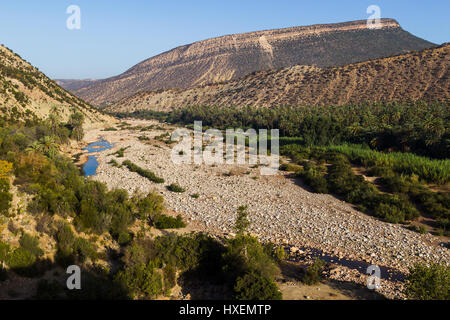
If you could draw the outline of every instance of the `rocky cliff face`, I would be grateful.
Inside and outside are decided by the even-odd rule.
[[[103,126],[114,120],[112,118],[103,114],[77,97],[66,91],[42,73],[19,56],[4,46],[0,45],[0,118],[14,118],[23,121],[35,118],[43,119],[47,118],[52,106],[57,106],[62,120],[66,121],[74,109],[85,114],[85,127],[94,127]]]
[[[107,107],[107,111],[116,112],[131,112],[139,110],[147,110],[168,111],[178,108],[196,105],[225,106],[257,106],[255,107],[338,105],[369,102],[421,100],[430,101],[450,101],[449,65],[450,57],[450,44],[440,47],[384,58],[337,67],[322,68],[303,66],[296,66],[275,71],[263,71],[255,73],[243,78],[218,84],[210,84],[183,90],[170,90],[138,93],[131,97],[125,98],[113,105]]]
[[[412,35],[403,30],[394,19],[382,19],[380,29],[368,29],[365,20],[336,24],[317,25],[255,32],[231,35],[210,39],[179,47],[149,59],[138,64],[119,76],[79,86],[72,91],[79,96],[96,105],[108,104],[142,91],[176,88],[188,88],[204,84],[221,82],[239,78],[253,72],[288,67],[301,64],[322,67],[336,66],[403,53],[412,50],[420,50],[434,45]]]

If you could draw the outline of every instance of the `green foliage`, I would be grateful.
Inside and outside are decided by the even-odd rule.
[[[150,192],[147,196],[137,199],[135,197],[134,201],[137,205],[138,214],[141,220],[147,220],[163,212],[165,208],[164,203],[164,198],[159,194],[155,192]]]
[[[112,155],[116,155],[117,157],[122,158],[124,157],[124,152],[131,147],[124,147],[126,148],[121,148],[112,154]]]
[[[167,116],[167,121],[174,123],[191,124],[196,120],[203,120],[203,125],[222,129],[231,128],[280,129],[280,136],[296,137],[306,145],[325,145],[347,143],[367,144],[378,150],[412,151],[416,153],[439,158],[447,158],[450,150],[448,121],[449,107],[449,102],[430,103],[416,102],[414,103],[387,103],[335,106],[323,106],[315,107],[307,106],[270,108],[248,107],[232,107],[194,106],[176,110]],[[134,114],[136,116],[145,116],[145,110]]]
[[[76,141],[81,141],[84,136],[84,132],[83,125],[85,121],[84,115],[80,112],[75,112],[70,115],[70,116],[68,124],[70,125],[71,129],[71,136],[72,138],[78,140]]]
[[[425,300],[450,300],[450,267],[437,264],[430,265],[432,266],[417,265],[410,270],[410,274],[407,281],[407,286],[406,293],[410,299]]]
[[[70,225],[66,223],[59,225],[55,235],[55,239],[57,243],[57,251],[56,258],[59,263],[64,267],[68,265],[76,262],[83,263],[88,259],[94,261],[98,258],[97,249],[93,244],[86,239],[76,237]]]
[[[250,225],[250,221],[248,219],[248,210],[247,212],[248,207],[246,206],[241,206],[238,208],[236,221],[234,226],[234,230],[237,234],[242,235],[243,235]]]
[[[0,179],[0,215],[3,215],[7,216],[9,215],[9,211],[11,207],[12,195],[9,191],[10,191],[10,186],[9,182],[5,179]]]
[[[19,247],[12,252],[7,259],[7,263],[10,268],[20,275],[27,276],[31,276],[30,271],[37,259],[35,255],[29,251],[23,248]]]
[[[255,272],[249,272],[243,276],[238,278],[235,285],[234,290],[234,298],[238,300],[282,300],[282,295],[275,283],[270,279],[259,274]]]
[[[172,192],[179,193],[184,193],[186,190],[182,187],[175,183],[173,183],[168,186],[167,187],[168,190]]]
[[[161,214],[157,214],[153,216],[152,221],[153,225],[158,229],[175,229],[182,228],[186,227],[186,224],[182,219],[181,215],[178,215],[176,218],[169,216]]]
[[[142,265],[132,268],[128,268],[118,273],[115,278],[115,281],[119,283],[128,289],[134,299],[135,298],[144,296],[145,297],[154,297],[159,295],[163,293],[163,286],[162,277],[160,273],[156,270],[152,264],[148,264],[147,266]]]
[[[130,171],[135,172],[153,182],[158,183],[164,183],[164,179],[156,176],[156,174],[149,170],[141,168],[130,161],[126,159],[122,164],[126,166]]]
[[[172,267],[174,266],[167,265],[163,268],[164,286],[165,290],[165,294],[166,296],[170,294],[170,289],[172,289],[176,284],[176,268]]]
[[[306,284],[308,285],[312,285],[316,284],[321,281],[322,277],[322,273],[324,268],[325,263],[321,260],[320,259],[316,259],[313,263],[307,267],[301,281]]]
[[[39,241],[37,238],[30,235],[26,233],[24,233],[20,239],[19,243],[20,243],[21,248],[22,248],[26,250],[36,257],[40,257],[44,254],[43,250],[39,247]]]

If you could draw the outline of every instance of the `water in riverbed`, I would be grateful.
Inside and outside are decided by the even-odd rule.
[[[89,155],[95,153],[110,149],[114,146],[112,144],[105,140],[102,140],[89,144],[86,148],[82,149],[88,151],[88,156],[89,154],[88,161],[84,164],[83,169],[84,176],[88,177],[89,176],[95,175],[99,164],[95,155]]]

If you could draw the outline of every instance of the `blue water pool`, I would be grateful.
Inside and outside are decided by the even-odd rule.
[[[86,148],[82,149],[88,151],[88,154],[99,152],[110,149],[114,146],[112,144],[105,140],[102,140],[89,144]],[[89,155],[88,160],[84,165],[83,168],[84,176],[88,177],[89,176],[95,175],[99,164],[95,155]]]

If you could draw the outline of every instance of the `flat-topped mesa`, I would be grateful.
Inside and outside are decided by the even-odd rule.
[[[160,65],[170,64],[179,59],[197,58],[214,52],[219,53],[225,49],[238,49],[242,47],[252,46],[257,47],[273,55],[273,46],[268,42],[298,40],[310,37],[319,37],[322,35],[337,32],[347,32],[359,30],[377,30],[392,28],[401,28],[400,24],[395,20],[386,18],[387,19],[380,19],[380,26],[376,29],[369,28],[367,24],[367,20],[363,20],[332,24],[319,24],[308,26],[302,26],[252,32],[222,36],[195,42],[187,45],[181,46],[146,60],[126,71],[125,74],[141,70],[146,67]]]
[[[322,67],[339,66],[403,53],[414,50],[420,50],[434,46],[434,44],[418,38],[403,30],[394,19],[380,19],[380,29],[370,29],[365,20],[333,24],[323,24],[301,27],[295,27],[229,35],[209,39],[178,47],[141,62],[120,75],[107,79],[78,85],[74,84],[66,88],[83,98],[97,105],[112,103],[139,92],[175,88],[185,89],[204,84],[221,82],[240,78],[256,71],[264,71],[299,65]]]

